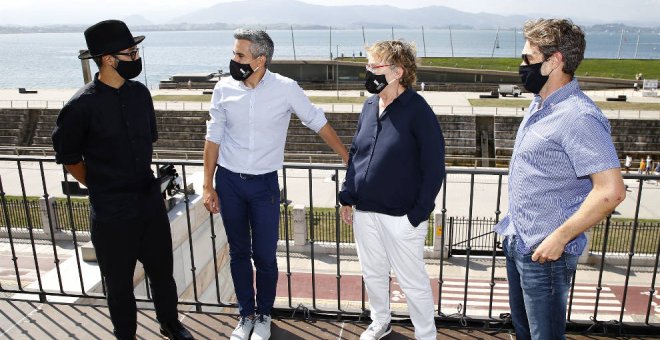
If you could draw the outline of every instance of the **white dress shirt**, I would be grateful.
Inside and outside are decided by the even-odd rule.
[[[317,132],[326,124],[327,120],[322,110],[312,104],[299,85],[294,80],[266,70],[265,75],[254,89],[249,88],[241,81],[237,81],[230,77],[222,78],[216,85],[213,92],[210,109],[210,119],[207,123],[206,140],[220,145],[218,164],[232,172],[258,175],[282,169],[285,143],[291,114],[293,111],[304,125]]]

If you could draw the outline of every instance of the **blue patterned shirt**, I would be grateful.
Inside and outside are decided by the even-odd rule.
[[[495,226],[495,230],[499,235],[519,237],[518,250],[521,254],[529,254],[548,236],[577,211],[593,187],[590,175],[614,168],[619,168],[620,164],[611,138],[609,122],[596,105],[580,90],[577,80],[573,80],[550,95],[542,103],[540,95],[535,97],[519,127],[510,164],[508,184],[509,204],[508,214]],[[565,246],[565,252],[577,255],[581,254],[587,241],[583,232]]]

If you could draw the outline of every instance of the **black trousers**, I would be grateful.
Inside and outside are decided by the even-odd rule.
[[[111,318],[117,337],[121,339],[133,339],[136,333],[137,313],[133,282],[134,271],[137,259],[142,263],[149,280],[158,322],[169,322],[177,319],[177,290],[173,275],[173,259],[171,234],[168,216],[158,186],[154,185],[148,192],[139,193],[140,216],[136,219],[111,221],[92,221],[91,237],[101,272],[105,278],[107,294],[107,300]]]

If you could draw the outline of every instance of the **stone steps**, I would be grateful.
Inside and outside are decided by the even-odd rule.
[[[18,130],[17,132],[16,130],[15,135],[0,135],[0,145],[9,146],[18,146]]]
[[[20,123],[24,121],[25,119],[25,115],[13,114],[2,113],[0,116],[0,120],[4,123],[8,122],[11,123],[17,122]]]

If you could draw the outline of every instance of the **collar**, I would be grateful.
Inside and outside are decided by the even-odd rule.
[[[99,73],[98,71],[94,76],[93,83],[94,81],[94,87],[95,87],[97,91],[109,91],[116,92],[124,89],[131,88],[134,84],[134,82],[130,80],[125,80],[124,84],[118,89],[116,89],[104,83],[98,79]]]
[[[392,103],[394,103],[398,101],[405,105],[406,104],[407,104],[416,92],[415,90],[410,87],[407,87],[399,96],[392,101]],[[366,102],[368,104],[378,104],[379,99],[380,97],[376,94],[370,97]]]
[[[580,91],[580,88],[576,78],[573,78],[572,80],[558,89],[547,97],[543,104],[544,107],[553,106],[563,101],[575,93]],[[534,101],[538,103],[541,99],[540,95],[535,95]]]
[[[275,76],[268,70],[270,69],[266,69],[264,76],[262,78],[254,89],[256,89],[272,79]],[[239,80],[235,80],[240,88],[249,90],[252,89],[247,86],[246,86],[244,82]]]

